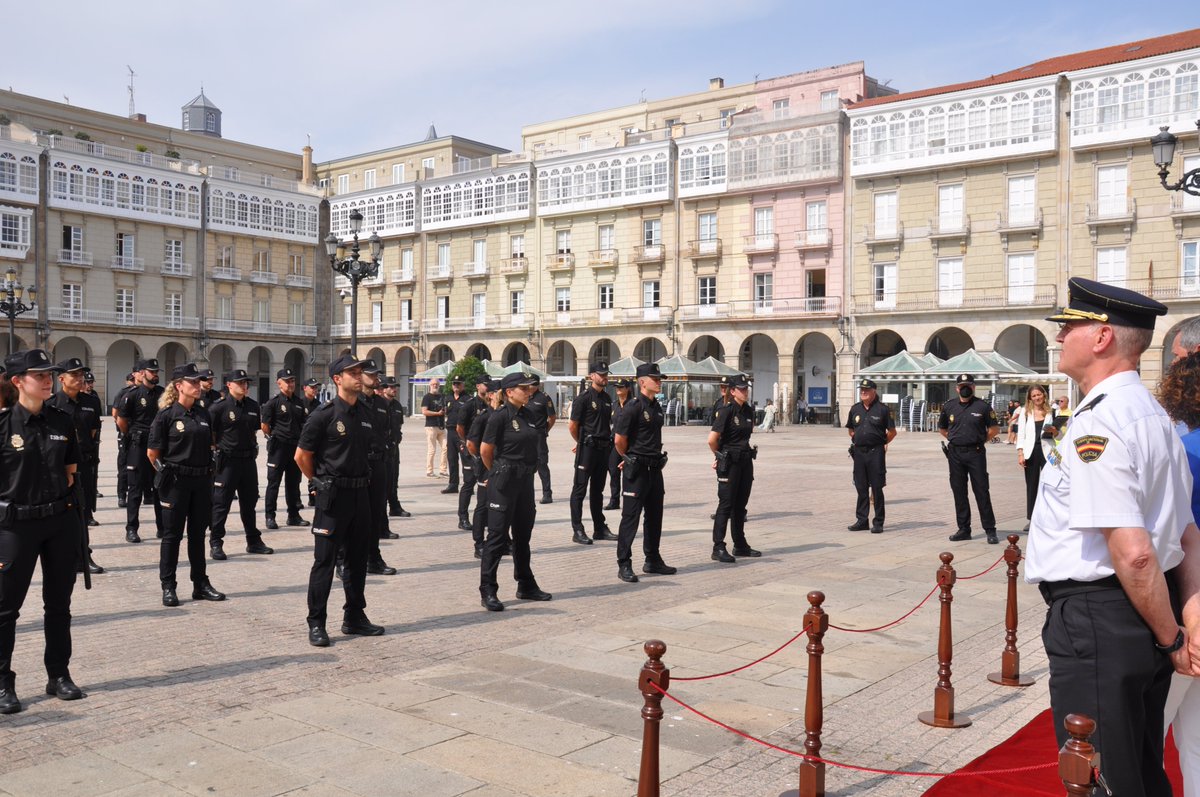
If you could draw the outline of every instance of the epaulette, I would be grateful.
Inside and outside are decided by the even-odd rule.
[[[1107,394],[1100,394],[1074,411],[1073,415],[1078,415],[1087,410],[1093,409],[1105,398]]]

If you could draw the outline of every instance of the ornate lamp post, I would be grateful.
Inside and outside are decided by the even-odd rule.
[[[1173,161],[1178,140],[1176,136],[1170,133],[1167,126],[1162,126],[1159,133],[1151,138],[1150,142],[1152,147],[1154,162],[1159,168],[1159,175],[1162,186],[1167,190],[1174,191],[1181,191],[1194,196],[1200,196],[1200,168],[1193,169],[1183,174],[1180,180],[1172,184],[1167,183],[1169,168]],[[1200,120],[1197,120],[1197,129],[1200,130]]]
[[[330,259],[331,268],[337,273],[346,277],[351,282],[351,353],[357,353],[357,322],[358,292],[359,284],[364,280],[374,278],[378,274],[383,243],[377,233],[373,233],[368,240],[372,259],[368,261],[360,260],[360,249],[359,236],[363,220],[362,214],[356,209],[349,214],[350,229],[352,234],[352,242],[349,258],[342,258],[344,247],[332,231],[325,239],[325,247]]]
[[[14,268],[10,267],[4,275],[4,281],[0,288],[0,313],[8,318],[8,349],[10,354],[14,350],[15,342],[15,320],[17,316],[36,309],[36,288],[32,287],[25,289],[17,279],[18,275]],[[22,300],[27,292],[30,304],[26,305]]]

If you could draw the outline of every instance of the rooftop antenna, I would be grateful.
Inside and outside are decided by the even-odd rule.
[[[127,69],[129,74],[129,86],[128,84],[129,102],[128,114],[131,119],[135,116],[134,81],[136,74],[131,66],[127,65]]]
[[[64,94],[63,96],[65,103],[69,105],[70,101],[68,96]]]
[[[643,103],[646,101],[645,94],[646,89],[644,88],[643,88],[640,95],[639,102]]]

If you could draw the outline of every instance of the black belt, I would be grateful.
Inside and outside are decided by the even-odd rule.
[[[336,477],[332,480],[335,486],[342,489],[356,489],[368,487],[370,479],[367,477],[352,478],[346,477]]]
[[[518,461],[505,459],[501,459],[494,463],[494,470],[498,473],[502,472],[506,470],[510,470],[519,478],[531,475],[536,472],[536,464],[528,464]]]
[[[365,458],[369,461],[378,461],[382,460],[383,456],[383,452],[369,452]]]
[[[225,457],[233,459],[252,459],[257,457],[257,450],[237,450],[235,451],[221,451],[221,454]]]
[[[168,464],[165,467],[176,472],[178,475],[186,477],[202,477],[211,475],[211,467],[191,467],[182,465]]]
[[[662,467],[664,459],[662,455],[651,456],[641,455],[635,455],[627,454],[626,459],[632,463],[639,464],[652,469],[658,469]]]
[[[954,448],[959,449],[964,449],[973,450],[978,449],[983,447],[983,443],[969,444],[963,445],[951,443],[949,445]]]
[[[855,444],[853,447],[857,450],[863,450],[868,451],[877,448],[882,447],[885,443],[880,443],[878,444]]]
[[[70,509],[73,505],[69,499],[65,498],[45,504],[14,507],[16,520],[42,519],[58,515]]]
[[[1112,575],[1095,581],[1078,581],[1070,579],[1053,582],[1042,582],[1038,584],[1039,590],[1048,605],[1055,601],[1073,595],[1089,592],[1111,590],[1123,590],[1122,586],[1116,575]]]

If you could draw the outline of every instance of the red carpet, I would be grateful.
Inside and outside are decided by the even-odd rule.
[[[1009,797],[1063,797],[1065,791],[1058,776],[1057,767],[1011,775],[990,775],[975,777],[948,777],[942,779],[924,793],[928,797],[995,797],[1000,794]],[[996,770],[1034,765],[1057,760],[1058,747],[1055,736],[1051,711],[1047,709],[1037,716],[1010,738],[969,763],[958,771],[963,772]],[[1169,735],[1165,755],[1167,771],[1176,795],[1183,794],[1178,758],[1173,739]]]

